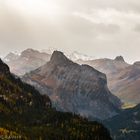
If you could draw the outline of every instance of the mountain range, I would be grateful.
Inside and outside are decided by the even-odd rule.
[[[140,66],[140,62],[136,62],[133,64],[129,64],[125,62],[123,57],[121,56],[119,56],[114,59],[99,59],[87,61],[79,60],[78,63],[81,64],[85,64],[89,65],[106,74],[107,76],[108,86],[111,92],[122,100],[123,102],[128,103],[134,105],[140,103]]]
[[[39,140],[39,139],[46,140],[60,140],[65,139],[70,140],[74,139],[89,140],[111,140],[111,138],[108,131],[103,125],[96,122],[89,122],[88,120],[76,115],[69,113],[62,113],[55,110],[51,105],[51,101],[48,96],[42,95],[33,87],[29,85],[22,82],[19,78],[15,76],[10,73],[9,67],[0,60],[0,139],[6,139]]]
[[[118,56],[114,59],[102,58],[104,59],[94,59],[93,57],[89,57],[86,55],[81,54],[75,51],[76,52],[74,52],[70,54],[65,53],[66,56],[71,60],[79,64],[85,64],[90,66],[96,69],[101,72],[106,74],[107,78],[107,82],[109,89],[112,93],[113,94],[118,97],[125,103],[125,107],[132,107],[140,102],[140,86],[139,88],[140,80],[140,62],[136,62],[133,64],[128,64],[124,59],[122,56]],[[19,76],[23,76],[23,75],[40,67],[47,63],[50,59],[52,54],[52,50],[47,50],[39,52],[39,51],[31,49],[27,49],[20,53],[22,54],[13,53],[9,53],[4,59],[4,62],[8,64],[11,70],[11,72]]]
[[[32,85],[38,89],[41,93],[49,96],[53,104],[58,110],[66,112],[72,112],[89,118],[106,119],[115,115],[120,111],[121,103],[121,102],[116,96],[112,95],[107,86],[107,84],[106,75],[87,65],[80,65],[73,62],[66,57],[63,53],[58,51],[54,51],[49,62],[37,69],[23,76],[22,80],[27,83]]]
[[[21,53],[13,52],[8,53],[3,59],[3,60],[10,68],[12,73],[13,73],[19,76],[23,76],[24,74],[36,69],[43,65],[50,60],[50,58],[54,50],[55,49],[49,49],[40,51],[36,50],[30,48],[23,51]],[[80,60],[84,60],[84,61],[88,60],[92,60],[93,58],[93,57],[79,53],[75,51],[74,52],[67,54],[69,53],[65,53],[66,56],[70,59],[74,61]]]
[[[111,137],[115,140],[140,140],[140,99],[139,95],[140,67],[140,62],[138,61],[133,64],[128,64],[122,56],[118,56],[114,59],[106,59],[108,58],[92,60],[87,57],[84,59],[80,53],[76,59],[62,53],[58,51],[54,51],[54,53],[41,52],[31,49],[27,49],[20,54],[10,53],[3,59],[7,63],[12,64],[13,68],[19,64],[18,68],[18,72],[11,69],[13,73],[20,76],[22,75],[22,81],[15,75],[11,74],[8,66],[0,60],[0,133],[3,138],[8,136],[12,137],[16,137],[24,139],[60,139],[64,138],[67,139],[87,139],[111,140]],[[126,103],[132,103],[125,109],[120,109],[122,103],[119,98]],[[97,120],[102,123],[92,122],[82,117],[86,117],[90,120]],[[22,71],[22,61],[25,66],[26,70]],[[112,133],[110,138],[108,130]],[[39,62],[35,65],[34,61]],[[33,68],[29,67],[33,65]],[[137,106],[131,106],[137,104]],[[107,130],[104,126],[108,128]],[[73,113],[66,113],[71,112]]]

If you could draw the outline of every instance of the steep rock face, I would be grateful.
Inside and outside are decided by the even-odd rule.
[[[89,61],[81,61],[78,63],[83,64],[87,64],[106,74],[107,75],[108,83],[109,88],[113,94],[117,96],[123,100],[123,102],[128,102],[132,104],[136,104],[140,103],[140,68],[140,64],[139,62],[135,62],[133,65],[127,64],[124,60],[122,56],[119,56],[114,59],[115,60],[109,59],[100,59]]]
[[[57,108],[58,110],[73,112],[91,118],[105,119],[113,116],[116,115],[119,110],[120,104],[121,104],[119,99],[111,94],[109,90],[108,90],[106,78],[105,74],[101,73],[93,68],[87,65],[79,65],[71,61],[61,52],[55,51],[52,55],[51,59],[48,63],[34,71],[30,72],[32,73],[26,74],[23,78],[23,80],[30,84],[35,86],[36,88],[40,90],[42,94],[48,94],[51,99],[53,103]]]
[[[48,61],[49,61],[50,57],[50,55],[49,54],[40,52],[36,50],[30,49],[28,49],[24,51],[17,57],[12,57],[13,55],[11,54],[7,55],[4,60],[9,66],[11,70],[11,72],[15,74],[20,76],[33,70],[34,70],[39,67],[43,65]]]

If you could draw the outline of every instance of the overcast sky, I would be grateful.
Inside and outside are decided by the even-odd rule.
[[[55,48],[66,51],[75,51],[99,58],[104,57],[113,58],[118,55],[122,55],[129,62],[133,62],[140,59],[140,0],[0,0],[0,55],[4,55],[10,51],[19,51],[23,50],[27,48],[40,49]]]

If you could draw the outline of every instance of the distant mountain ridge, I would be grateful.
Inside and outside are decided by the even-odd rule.
[[[23,81],[24,81],[34,86],[43,94],[47,94],[51,99],[53,103],[57,109],[62,111],[69,112],[73,112],[77,114],[81,114],[83,116],[89,117],[93,118],[104,119],[111,117],[117,114],[121,105],[121,103],[119,99],[111,94],[109,90],[108,90],[106,78],[105,74],[102,73],[87,65],[79,65],[73,62],[66,57],[63,53],[58,51],[54,51],[50,60],[50,61],[43,66],[34,71],[30,72],[32,73],[27,74],[23,77]]]
[[[26,49],[28,50],[25,50],[19,55],[13,53],[9,53],[4,59],[4,62],[8,64],[11,70],[11,72],[15,74],[20,76],[33,70],[34,70],[39,67],[45,64],[50,59],[51,55],[43,52],[40,52],[36,50],[30,49]]]
[[[123,57],[122,56],[118,56],[114,59],[104,58],[100,59],[96,59],[87,61],[84,61],[80,60],[76,62],[82,64],[87,64],[106,74],[107,74],[107,75],[111,73],[115,73],[119,72],[119,71],[124,69],[128,67],[129,65],[129,64],[125,62]]]
[[[107,76],[108,84],[109,88],[113,94],[119,97],[123,101],[127,103],[128,102],[133,104],[137,104],[140,103],[140,66],[140,62],[137,62],[132,65],[129,64],[125,62],[123,57],[121,56],[119,56],[114,59],[99,59],[88,61],[78,61],[78,63],[83,64],[87,64],[106,74]]]
[[[4,62],[8,64],[11,70],[11,72],[19,76],[25,75],[24,74],[36,69],[43,65],[47,62],[49,61],[54,49],[49,49],[40,51],[29,48],[25,50],[20,53],[15,52],[11,52],[4,57],[3,60]],[[70,59],[74,61],[79,60],[90,60],[94,58],[86,55],[79,53],[75,51],[73,52],[69,54],[66,53],[66,56]]]
[[[120,98],[123,102],[132,104],[133,105],[138,104],[140,101],[140,85],[139,87],[140,81],[140,62],[136,62],[132,65],[125,62],[124,58],[122,56],[118,56],[114,59],[106,59],[108,58],[100,59],[95,59],[86,55],[84,55],[75,51],[76,52],[74,52],[70,54],[65,53],[67,57],[77,63],[82,64],[86,64],[98,70],[107,75],[108,86],[112,93]],[[34,70],[42,66],[51,59],[52,51],[53,50],[55,49],[41,51],[41,52],[32,49],[28,49],[24,51],[20,53],[20,55],[16,53],[11,53],[7,55],[4,59],[4,60],[9,66],[12,72],[13,73],[20,76],[23,76],[24,74]]]

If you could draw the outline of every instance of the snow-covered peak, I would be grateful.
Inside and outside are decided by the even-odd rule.
[[[83,54],[80,53],[76,51],[72,52],[71,54],[67,55],[68,58],[74,61],[81,60],[88,61],[89,60],[93,60],[94,58],[94,57]]]

